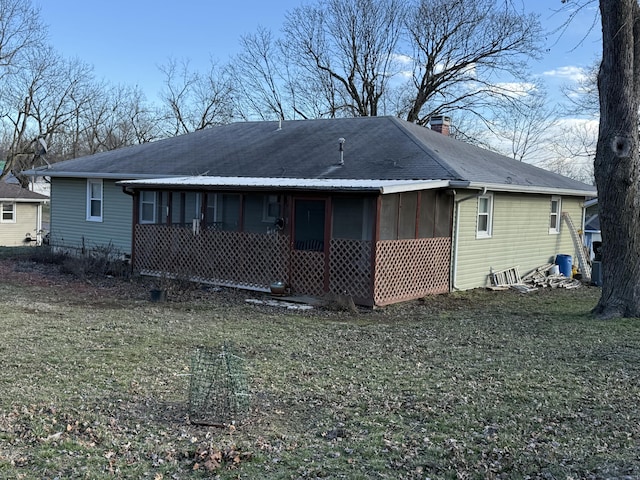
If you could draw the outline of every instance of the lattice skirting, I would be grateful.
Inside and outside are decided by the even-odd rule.
[[[273,281],[285,281],[294,294],[321,296],[327,291],[350,296],[360,303],[381,306],[434,293],[443,293],[449,291],[449,268],[451,240],[446,238],[388,241],[378,242],[375,247],[376,257],[375,276],[372,272],[372,241],[333,239],[330,244],[328,261],[324,252],[292,250],[289,237],[282,234],[261,234],[205,230],[195,233],[190,228],[162,225],[137,225],[135,229],[134,266],[136,270],[158,275],[166,275],[214,284],[229,285],[252,289],[267,290]]]
[[[451,242],[450,238],[428,238],[426,239],[387,241],[378,242],[376,246],[376,263],[374,297],[375,304],[380,306],[411,299],[419,298],[429,294],[444,293],[449,292]]]
[[[279,280],[284,281],[287,277],[289,257],[288,250],[288,238],[278,234],[257,234],[241,232],[225,232],[204,230],[195,235],[190,228],[181,228],[162,225],[137,225],[135,233],[135,248],[134,269],[160,275],[166,274],[193,280],[221,284],[233,284],[241,287],[267,289],[272,282]]]

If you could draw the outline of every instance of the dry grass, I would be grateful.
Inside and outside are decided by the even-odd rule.
[[[147,287],[136,282],[82,281],[46,272],[40,264],[0,260],[0,320],[2,328],[0,386],[0,478],[143,478],[166,479],[205,478],[392,478],[638,478],[640,474],[640,324],[637,319],[601,322],[587,314],[598,298],[596,288],[528,293],[478,291],[429,298],[376,311],[361,310],[356,314],[317,309],[308,313],[246,304],[249,293],[226,291],[193,292],[179,302],[149,303]],[[197,345],[213,346],[231,341],[246,359],[252,397],[250,416],[245,422],[224,428],[196,426],[188,422],[189,355]]]

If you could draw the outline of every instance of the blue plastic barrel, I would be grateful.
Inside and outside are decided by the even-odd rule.
[[[556,257],[555,263],[559,266],[560,273],[567,277],[572,278],[572,256],[564,254],[557,254]]]

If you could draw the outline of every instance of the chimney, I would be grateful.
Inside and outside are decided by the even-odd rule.
[[[451,118],[447,116],[441,115],[437,115],[430,118],[430,122],[429,120],[431,130],[440,133],[444,135],[449,136],[450,132]]]

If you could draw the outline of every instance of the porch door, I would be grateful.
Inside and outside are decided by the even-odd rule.
[[[326,289],[325,284],[328,277],[326,256],[324,252],[328,252],[327,217],[327,201],[323,199],[306,199],[298,198],[294,200],[293,225],[293,239],[291,256],[292,260],[291,271],[291,286],[294,293],[313,295],[322,295]]]

